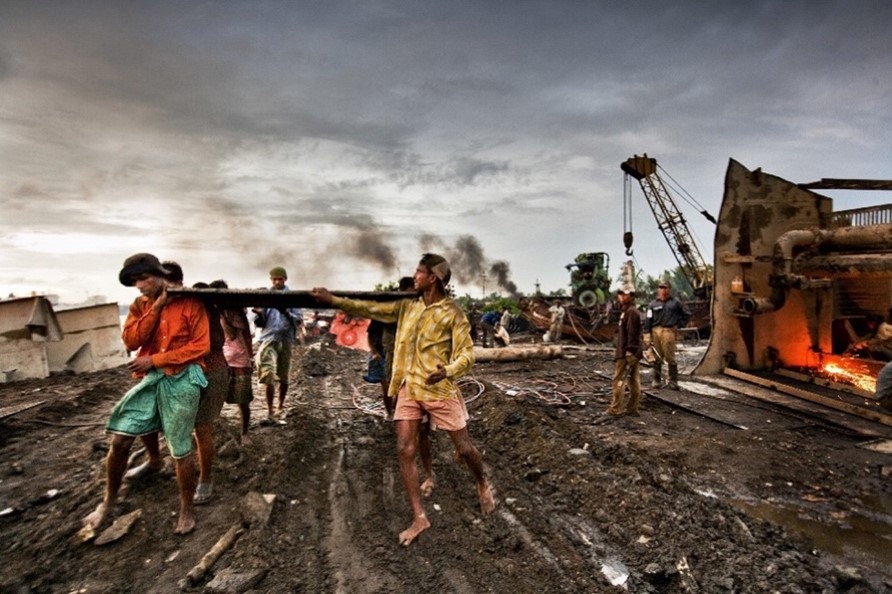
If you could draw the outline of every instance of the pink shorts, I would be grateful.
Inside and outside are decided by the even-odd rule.
[[[459,397],[443,400],[421,401],[408,399],[405,395],[405,387],[402,387],[399,393],[393,419],[396,421],[401,420],[422,420],[425,415],[430,415],[430,430],[442,429],[446,431],[456,431],[466,427],[469,416],[463,399],[459,393]]]

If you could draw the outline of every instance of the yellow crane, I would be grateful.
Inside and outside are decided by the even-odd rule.
[[[688,227],[686,219],[676,204],[663,177],[672,178],[659,167],[655,158],[648,157],[646,153],[641,156],[635,155],[621,164],[621,168],[625,175],[624,217],[625,221],[624,243],[627,255],[632,255],[631,249],[633,241],[631,226],[631,185],[630,178],[637,180],[660,229],[671,249],[683,273],[692,287],[695,295],[702,299],[708,299],[712,288],[712,278],[711,273]],[[704,209],[699,212],[715,225],[715,218]]]

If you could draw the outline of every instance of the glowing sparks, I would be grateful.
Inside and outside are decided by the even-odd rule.
[[[822,372],[830,377],[833,381],[850,384],[862,390],[872,393],[876,391],[876,379],[869,375],[852,369],[848,369],[838,363],[834,362],[824,364],[821,369]]]

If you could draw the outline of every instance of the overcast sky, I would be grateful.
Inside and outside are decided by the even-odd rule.
[[[496,289],[493,264],[523,293],[568,288],[567,265],[582,251],[608,251],[614,278],[625,256],[621,161],[646,151],[703,207],[717,215],[729,158],[798,183],[833,177],[892,179],[892,3],[887,0],[695,2],[361,0],[353,2],[42,1],[0,2],[0,294],[56,293],[71,303],[97,293],[126,304],[136,293],[116,283],[121,263],[132,253],[146,251],[183,264],[187,283],[224,278],[233,287],[267,287],[270,266],[286,266],[291,288],[368,289],[412,272],[422,251],[438,251],[453,258],[459,294],[481,295],[480,271],[487,271],[486,293]],[[651,276],[677,265],[636,185],[631,199],[634,261]],[[678,201],[711,264],[713,229],[686,201]],[[890,202],[888,193],[834,193],[836,209]]]

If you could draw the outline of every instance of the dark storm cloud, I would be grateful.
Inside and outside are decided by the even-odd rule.
[[[782,175],[784,167],[807,181],[824,176],[879,177],[891,159],[879,131],[892,128],[892,90],[887,63],[892,51],[892,3],[855,0],[849,3],[803,1],[731,3],[542,0],[522,3],[403,1],[291,3],[269,1],[189,3],[161,0],[154,2],[0,2],[0,201],[0,233],[98,232],[128,238],[159,235],[174,250],[193,251],[255,273],[288,260],[295,276],[324,277],[368,265],[392,278],[397,262],[415,261],[400,239],[419,233],[419,209],[441,216],[435,231],[451,240],[432,242],[452,260],[458,278],[476,286],[484,274],[510,287],[508,268],[483,253],[508,254],[531,286],[531,260],[559,270],[578,251],[610,248],[621,198],[619,163],[634,152],[658,155],[680,181],[709,185],[714,207],[729,156]]]
[[[727,105],[729,119],[745,118],[764,108],[766,91],[785,102],[802,99],[799,78],[817,69],[832,77],[840,48],[868,59],[877,44],[868,34],[843,42],[831,24],[847,21],[847,12],[797,3],[715,7],[706,14],[694,3],[647,7],[648,20],[640,20],[634,11],[605,10],[596,3],[532,3],[510,13],[494,5],[465,4],[462,11],[389,3],[359,9],[352,15],[339,3],[309,11],[283,11],[277,3],[261,3],[259,9],[222,5],[189,6],[161,2],[148,13],[143,7],[132,14],[108,3],[61,9],[71,13],[48,35],[18,34],[16,42],[28,46],[30,38],[56,49],[32,67],[95,101],[153,107],[143,113],[153,124],[196,133],[283,139],[326,138],[369,150],[369,158],[402,184],[472,183],[481,174],[503,171],[507,162],[474,159],[433,164],[410,148],[416,133],[429,123],[429,116],[452,117],[463,128],[480,114],[499,114],[501,122],[488,117],[491,130],[514,127],[518,117],[526,128],[539,128],[541,134],[590,129],[603,134],[628,132],[630,121],[662,129],[678,119],[696,133],[707,133],[696,106]],[[604,106],[595,95],[617,84],[629,89],[623,100]],[[222,37],[201,34],[234,18],[241,24]],[[267,63],[285,58],[297,66],[285,76]],[[789,83],[780,87],[767,83],[780,70]],[[83,62],[95,73],[87,80],[77,75]],[[631,38],[637,51],[615,51]],[[786,23],[798,19],[806,26],[791,31]],[[266,41],[252,37],[259,29],[267,33]],[[44,9],[42,28],[49,19],[49,9]],[[661,74],[671,64],[673,77]],[[413,48],[394,55],[395,47]],[[499,18],[498,29],[486,25]],[[469,98],[478,109],[467,110]]]

